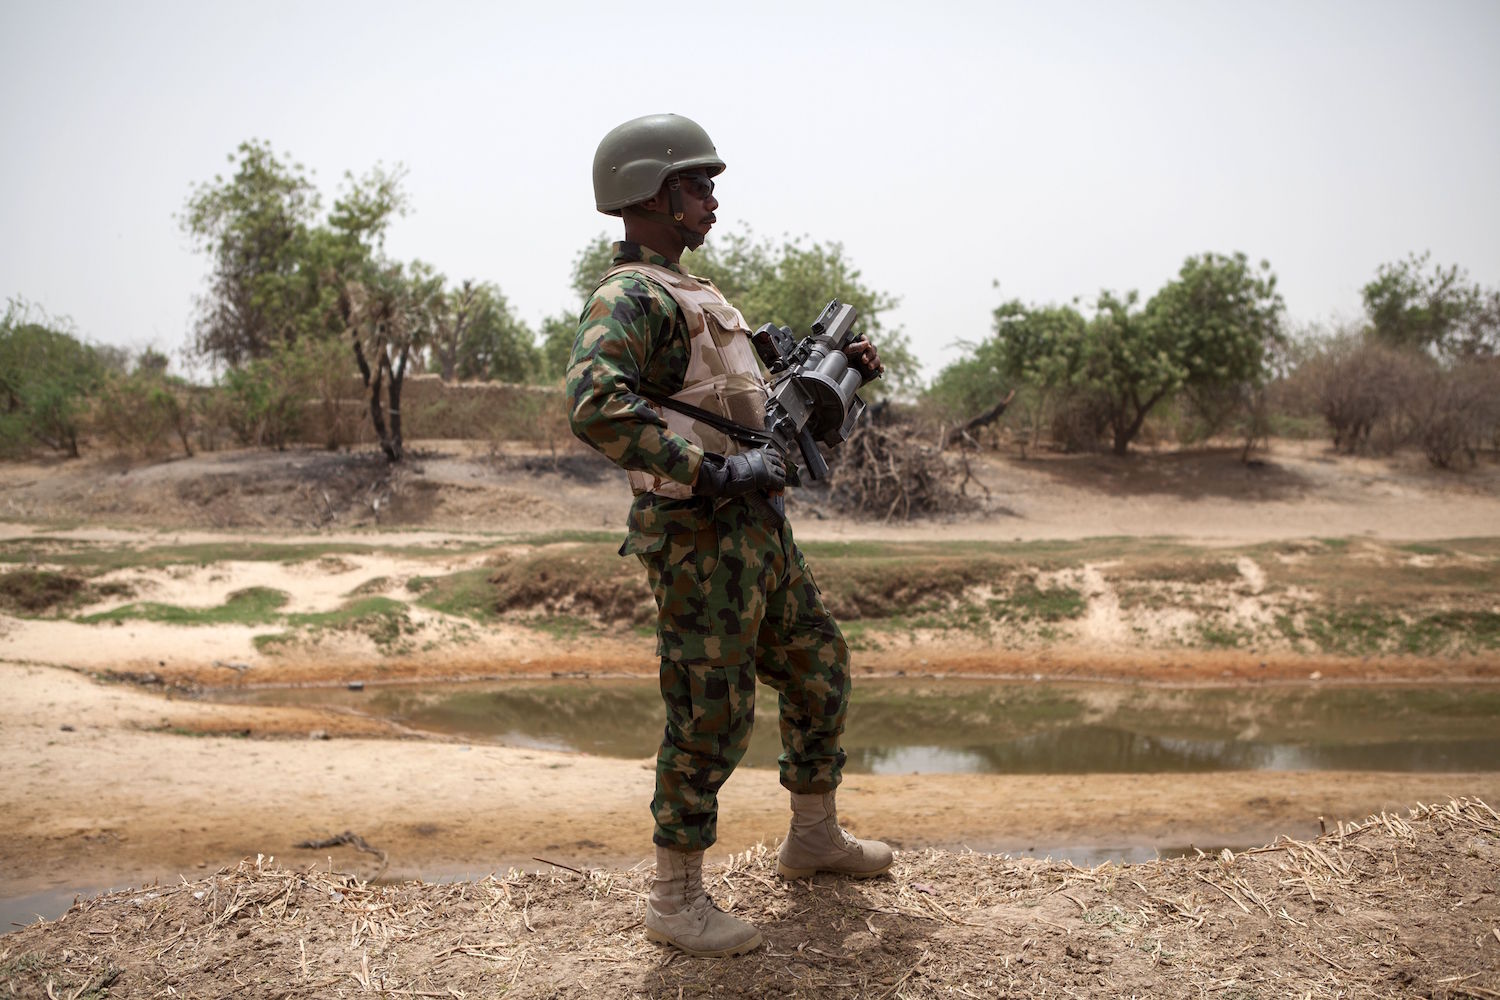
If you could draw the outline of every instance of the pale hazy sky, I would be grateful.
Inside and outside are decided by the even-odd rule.
[[[422,258],[453,279],[495,280],[527,323],[577,306],[567,283],[576,251],[617,222],[593,212],[589,166],[599,138],[617,123],[641,114],[672,110],[700,121],[730,166],[719,182],[721,228],[840,242],[869,285],[901,296],[895,315],[930,374],[955,356],[954,341],[982,339],[1001,300],[1060,301],[1106,288],[1154,293],[1192,252],[1242,252],[1272,262],[1294,323],[1356,317],[1360,290],[1379,264],[1425,249],[1489,286],[1500,285],[1500,2],[1007,3],[999,2],[516,3],[104,2],[2,0],[0,17],[0,297],[19,295],[73,321],[91,341],[178,351],[211,264],[180,232],[175,218],[193,186],[231,169],[225,157],[252,136],[309,167],[329,202],[344,172],[404,163],[413,213],[395,224],[386,247],[396,258]]]

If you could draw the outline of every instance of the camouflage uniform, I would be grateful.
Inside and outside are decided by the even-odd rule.
[[[685,311],[661,283],[624,265],[643,263],[682,274],[681,269],[637,243],[616,243],[615,268],[585,304],[567,378],[573,432],[633,475],[634,496],[621,555],[635,554],[643,563],[658,606],[658,654],[667,721],[657,760],[653,840],[662,846],[702,851],[716,840],[717,792],[745,753],[752,728],[757,677],[777,691],[781,734],[780,779],[785,788],[798,793],[830,793],[839,783],[845,756],[839,745],[849,694],[849,651],[787,526],[752,498],[716,499],[692,496],[689,488],[703,459],[704,446],[670,428],[662,410],[634,391],[636,386],[657,397],[678,394],[687,379],[692,350]],[[735,444],[700,427],[692,434],[720,455],[735,450]]]

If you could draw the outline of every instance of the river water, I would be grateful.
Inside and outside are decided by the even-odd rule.
[[[884,774],[941,773],[1140,773],[1266,770],[1486,771],[1500,767],[1500,685],[1268,685],[1248,687],[1172,687],[1120,684],[885,678],[858,680],[843,738],[850,772]],[[394,720],[412,728],[472,740],[634,759],[650,756],[661,739],[664,715],[654,681],[598,679],[371,686],[358,691],[341,688],[276,688],[215,694],[214,698],[274,705],[333,706]],[[759,687],[756,731],[744,764],[773,767],[779,750],[775,691]]]

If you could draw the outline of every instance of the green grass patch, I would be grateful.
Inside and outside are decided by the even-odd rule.
[[[1005,617],[1052,622],[1058,622],[1075,619],[1082,616],[1087,609],[1087,602],[1081,591],[1068,587],[1039,588],[1032,582],[1025,582],[1015,587],[1006,598],[996,602],[1005,611]]]
[[[1023,565],[1013,559],[980,553],[971,558],[929,555],[923,558],[854,558],[825,560],[813,566],[826,604],[836,618],[851,620],[894,617],[949,608],[972,588],[984,586],[1003,590]]]
[[[1447,550],[1437,546],[1421,543],[1413,543],[1399,546],[1399,550],[1417,555],[1446,556],[1452,554]]]
[[[818,565],[826,561],[848,559],[918,563],[935,558],[996,558],[1040,564],[1075,565],[1088,561],[1156,553],[1164,555],[1194,551],[1189,547],[1166,539],[1103,536],[1085,539],[1039,540],[1007,542],[965,540],[909,542],[886,542],[877,540],[811,541],[798,544],[803,552]]]
[[[1198,585],[1237,582],[1243,577],[1233,561],[1186,558],[1180,561],[1165,561],[1152,559],[1118,568],[1110,569],[1111,579],[1134,580],[1147,580]]]
[[[1500,650],[1500,614],[1491,611],[1444,610],[1414,615],[1376,606],[1336,609],[1304,609],[1300,616],[1278,615],[1274,625],[1283,637],[1294,642],[1310,642],[1320,652],[1348,655],[1368,655],[1381,654],[1442,655]]]
[[[527,627],[556,639],[568,641],[588,636],[598,635],[603,631],[596,621],[572,615],[550,615],[532,619],[526,622]]]
[[[1202,644],[1212,649],[1231,649],[1250,644],[1254,638],[1253,633],[1246,629],[1213,622],[1201,622],[1198,631]]]
[[[150,602],[131,603],[108,611],[80,617],[78,621],[85,624],[142,620],[181,625],[201,625],[226,624],[259,625],[277,621],[281,617],[276,611],[290,599],[286,592],[271,588],[254,587],[230,593],[223,604],[205,608],[194,608]]]
[[[295,629],[306,631],[330,630],[361,633],[372,639],[378,648],[387,653],[403,651],[406,647],[406,638],[416,631],[405,603],[384,597],[375,596],[357,599],[339,609],[327,612],[293,614],[285,616],[284,623]]]
[[[495,572],[494,568],[477,568],[441,576],[412,578],[407,585],[407,589],[418,596],[417,603],[421,606],[446,614],[465,618],[480,622],[494,622],[500,619],[498,607],[498,588],[490,579]]]
[[[1454,647],[1467,652],[1474,652],[1500,649],[1500,614],[1489,611],[1444,611],[1421,616],[1406,625],[1401,637],[1401,651],[1430,654],[1443,652]]]

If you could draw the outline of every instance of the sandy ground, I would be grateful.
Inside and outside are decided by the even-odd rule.
[[[112,669],[217,684],[242,664],[269,683],[324,681],[367,672],[362,650],[324,647],[307,656],[258,657],[248,629],[130,624],[114,627],[0,618],[0,843],[0,896],[59,910],[45,894],[167,879],[264,853],[289,864],[325,863],[373,875],[376,860],[354,850],[305,851],[294,844],[350,830],[389,854],[385,876],[457,877],[547,860],[573,865],[633,865],[649,852],[650,764],[421,738],[360,716],[216,705],[128,685],[97,684],[81,672]],[[1203,542],[1363,536],[1410,540],[1493,535],[1500,520],[1499,476],[1488,466],[1465,477],[1439,476],[1414,461],[1336,459],[1309,445],[1284,445],[1253,470],[1229,455],[1143,456],[1134,461],[993,460],[980,470],[991,495],[980,511],[941,523],[893,527],[840,517],[813,504],[794,508],[800,538],[1084,538],[1109,535],[1171,535]],[[240,537],[377,539],[381,546],[484,538],[501,545],[510,533],[619,526],[625,500],[622,485],[487,460],[477,449],[445,442],[424,450],[408,480],[386,487],[384,507],[323,501],[333,516],[318,526],[270,480],[328,460],[319,453],[235,453],[146,466],[12,465],[0,471],[0,538],[46,537],[150,544]],[[1158,846],[1238,847],[1318,833],[1318,824],[1465,794],[1500,802],[1500,774],[1292,773],[1160,775],[850,777],[840,800],[849,827],[908,848],[934,846],[1015,852],[1148,852]],[[292,610],[324,609],[357,577],[400,573],[399,556],[350,557],[348,572],[291,572],[246,562],[158,575],[145,599],[214,605],[229,591],[268,582],[293,594]],[[625,662],[630,673],[649,668],[649,649],[637,641],[561,650],[516,630],[427,661],[423,677],[537,673]],[[721,850],[739,850],[784,832],[785,797],[771,772],[746,772],[730,782],[722,797]],[[1125,649],[1099,651],[1099,673],[1127,674],[1143,665]],[[1175,680],[1222,679],[1225,665],[1206,656],[1173,672]],[[201,486],[217,478],[261,482],[256,498]],[[1325,665],[1351,678],[1383,669],[1354,662]],[[1050,669],[1045,656],[1001,666],[1025,673]],[[1417,675],[1443,674],[1444,664],[1428,664]],[[966,652],[955,648],[948,665],[962,667]],[[1287,675],[1307,676],[1301,661]]]

